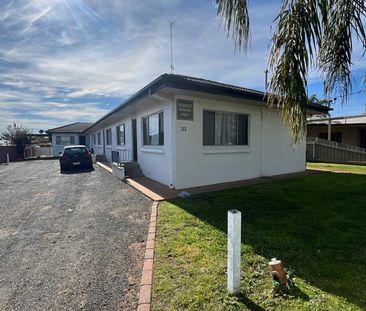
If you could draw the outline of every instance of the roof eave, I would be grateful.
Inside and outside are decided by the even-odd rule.
[[[216,95],[238,98],[259,101],[266,103],[268,98],[268,94],[257,91],[235,89],[235,85],[233,88],[229,88],[229,86],[225,86],[205,84],[201,82],[189,80],[184,78],[185,76],[174,75],[170,74],[162,74],[132,96],[98,120],[89,127],[84,130],[83,133],[87,132],[97,125],[125,107],[134,103],[138,100],[150,95],[164,88],[175,88],[185,90],[201,92]],[[327,113],[333,109],[321,105],[311,104],[307,110],[319,113]]]

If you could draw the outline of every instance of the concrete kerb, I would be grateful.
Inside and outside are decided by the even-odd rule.
[[[140,287],[139,299],[138,306],[138,311],[150,311],[151,307],[152,291],[153,275],[153,271],[154,257],[155,247],[156,227],[157,213],[159,202],[154,201],[152,205],[151,212],[148,234],[146,243],[145,254],[142,272]]]
[[[112,173],[112,169],[106,165],[102,163],[97,161],[96,164],[100,167],[111,173]]]

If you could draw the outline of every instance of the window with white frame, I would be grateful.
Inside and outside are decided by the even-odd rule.
[[[96,136],[95,132],[92,136],[93,140],[93,145],[96,145]]]
[[[73,136],[56,136],[56,145],[61,145],[65,146],[70,145],[74,145],[75,143],[75,137]]]
[[[123,125],[120,125],[116,127],[117,137],[117,144],[120,145],[125,145],[125,124],[121,124]]]
[[[143,135],[143,145],[164,145],[164,123],[163,112],[153,114],[143,118],[142,117]]]
[[[228,113],[224,112],[208,111],[203,111],[203,145],[208,146],[216,145],[219,146],[242,145],[249,145],[249,116],[245,114]]]
[[[97,135],[97,141],[98,145],[101,145],[101,132],[98,132]]]
[[[112,145],[112,131],[111,129],[107,129],[106,132],[106,145]]]

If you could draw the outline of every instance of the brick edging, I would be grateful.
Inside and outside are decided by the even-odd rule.
[[[159,202],[154,201],[152,205],[149,227],[146,244],[145,254],[144,258],[142,274],[140,286],[139,299],[137,311],[150,311],[151,305],[153,274],[154,252],[156,231],[157,217],[157,210]]]

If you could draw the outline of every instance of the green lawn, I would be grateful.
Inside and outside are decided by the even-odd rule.
[[[307,169],[316,169],[329,171],[340,172],[350,173],[357,174],[366,174],[366,166],[354,165],[343,164],[323,163],[307,163]]]
[[[337,310],[361,310],[366,308],[366,175],[324,173],[201,195],[187,199],[180,199],[160,204],[159,209],[153,292],[153,310]],[[242,261],[241,294],[237,297],[229,296],[226,291],[226,276],[227,210],[236,208],[242,211]],[[281,258],[296,286],[289,292],[273,292],[268,262],[273,257]]]

